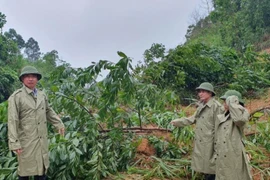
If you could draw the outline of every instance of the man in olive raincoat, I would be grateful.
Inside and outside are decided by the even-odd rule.
[[[61,120],[57,115],[50,107],[46,95],[41,91],[36,88],[36,84],[42,77],[35,67],[27,66],[22,69],[19,79],[23,83],[23,87],[14,92],[8,99],[8,130],[9,148],[17,154],[18,164],[18,170],[19,180],[25,180],[29,179],[29,176],[34,176],[34,180],[42,180],[47,179],[45,175],[49,165],[47,131],[47,121],[51,122],[58,130],[61,135],[64,135],[64,126]]]
[[[233,90],[229,90],[220,98],[224,100],[224,105],[225,113],[218,115],[217,127],[216,132],[216,180],[251,180],[252,178],[250,172],[249,166],[246,153],[243,142],[243,130],[246,123],[249,119],[249,115],[248,111],[244,107],[244,102],[241,95],[238,91]]]
[[[211,180],[215,179],[214,148],[215,129],[215,125],[217,120],[217,115],[221,113],[222,107],[220,103],[214,99],[215,94],[214,89],[212,84],[205,82],[200,85],[200,86],[196,88],[200,100],[196,112],[192,116],[187,118],[185,117],[171,121],[174,126],[181,127],[189,125],[196,123],[194,145],[194,150],[193,148],[191,167],[194,171],[200,172],[205,174],[205,179]]]

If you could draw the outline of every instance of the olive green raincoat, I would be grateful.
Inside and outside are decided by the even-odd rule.
[[[196,123],[195,133],[194,146],[192,156],[192,161],[191,166],[193,170],[207,174],[215,174],[214,151],[215,124],[217,119],[217,115],[221,113],[222,107],[220,103],[213,98],[211,98],[206,104],[200,103],[194,115],[188,118],[184,117],[179,119],[173,120],[175,122],[175,126],[181,127],[195,123]]]
[[[239,105],[238,97],[234,96],[230,96],[226,99],[226,103],[229,107],[229,113],[226,113],[218,115],[218,120],[216,134],[216,180],[252,180],[249,167],[247,157],[242,139],[243,135],[243,129],[245,124],[249,118],[249,114],[247,110],[243,106]]]
[[[50,121],[58,130],[64,126],[61,120],[56,114],[49,106],[48,101],[46,95],[42,91],[38,91],[36,96],[34,96],[33,91],[27,87],[23,86],[22,88],[14,92],[10,97],[8,101],[8,130],[9,148],[13,151],[18,149],[22,149],[22,154],[18,156],[18,173],[20,176],[24,176],[43,175],[47,170],[49,166],[48,150],[47,121]]]

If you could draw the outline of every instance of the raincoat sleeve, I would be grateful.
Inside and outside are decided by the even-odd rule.
[[[15,95],[12,95],[8,100],[8,133],[9,145],[9,149],[13,151],[18,149],[22,149],[21,144],[18,137],[19,119],[19,102],[18,97],[17,99]]]
[[[45,95],[46,111],[46,117],[48,121],[52,123],[54,127],[56,127],[59,131],[59,129],[64,128],[64,125],[61,119],[60,118],[54,111],[50,106],[48,102],[48,100],[46,96]]]
[[[188,117],[184,117],[170,121],[172,122],[170,123],[174,123],[174,126],[178,127],[182,127],[193,124],[195,123],[195,119],[196,111],[192,116]]]
[[[230,96],[226,99],[226,103],[229,107],[230,115],[236,125],[240,127],[245,125],[246,122],[248,122],[249,116],[249,115],[248,111],[244,107],[239,104],[239,100],[237,96]]]

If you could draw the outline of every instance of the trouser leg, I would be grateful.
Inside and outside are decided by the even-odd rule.
[[[18,179],[21,180],[29,180],[29,176],[19,176]]]
[[[43,176],[34,176],[34,180],[46,180],[46,178],[47,180],[46,175],[41,175]]]
[[[205,180],[215,180],[215,174],[205,174]]]

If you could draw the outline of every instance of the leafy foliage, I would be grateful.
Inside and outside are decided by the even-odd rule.
[[[131,133],[126,134],[123,130],[137,126],[142,127],[142,124],[147,122],[147,112],[164,109],[165,104],[169,105],[174,102],[170,93],[168,92],[161,96],[162,93],[156,86],[144,84],[136,80],[131,73],[132,70],[131,61],[123,52],[117,52],[121,58],[118,63],[114,64],[107,61],[101,61],[84,69],[74,69],[68,66],[60,66],[53,73],[50,80],[55,85],[50,87],[49,94],[55,109],[60,113],[69,131],[64,140],[54,137],[51,141],[51,157],[55,157],[51,161],[57,163],[51,165],[52,170],[56,167],[61,167],[61,173],[54,174],[50,174],[51,178],[63,179],[65,177],[79,177],[83,178],[90,177],[94,179],[100,179],[118,171],[126,169],[134,156],[136,144]],[[107,76],[100,82],[95,81],[102,69],[110,70]],[[48,85],[44,82],[43,85]]]
[[[12,151],[11,153],[8,148],[7,129],[7,103],[5,102],[0,104],[0,145],[1,149],[0,154],[0,179],[17,179],[16,168],[17,170],[17,158],[12,155]]]
[[[160,139],[154,136],[149,136],[148,138],[151,144],[153,144],[154,147],[156,151],[156,156],[160,158],[171,159],[169,158],[181,159],[182,154],[186,152],[180,148],[179,148],[178,144],[171,143],[163,139]]]
[[[131,173],[142,174],[142,179],[146,180],[154,178],[153,177],[162,179],[167,178],[171,179],[178,178],[182,178],[184,177],[190,179],[191,170],[190,167],[190,162],[189,160],[181,159],[167,159],[165,160],[152,156],[153,161],[152,166],[150,170],[146,169],[136,168],[138,167],[133,166],[128,169],[128,172]]]
[[[157,85],[160,88],[171,89],[178,93],[182,98],[186,98],[189,94],[193,94],[195,88],[202,82],[208,81],[214,84],[227,84],[231,83],[234,79],[234,67],[239,65],[239,58],[235,51],[231,49],[226,48],[222,48],[210,47],[200,43],[201,44],[195,44],[178,46],[174,49],[169,51],[168,55],[165,56],[161,61],[157,62],[152,62],[147,65],[143,71],[142,77],[143,81]]]
[[[14,86],[11,86],[11,84],[15,84],[17,79],[17,76],[15,72],[9,68],[6,68],[0,67],[0,103],[7,99],[14,90]]]
[[[261,3],[250,0],[239,0],[229,1],[213,0],[215,9],[210,15],[190,26],[186,36],[187,42],[167,51],[164,45],[154,43],[149,49],[144,52],[144,61],[134,69],[131,64],[131,59],[122,52],[118,52],[120,59],[116,64],[102,59],[86,68],[74,68],[60,59],[57,50],[46,53],[42,57],[37,41],[31,38],[25,43],[22,37],[13,28],[0,37],[0,103],[0,136],[0,179],[17,179],[16,169],[17,163],[15,155],[8,150],[7,137],[7,102],[5,102],[14,89],[19,87],[18,75],[21,68],[26,64],[35,65],[43,75],[39,85],[49,96],[51,104],[64,122],[67,130],[65,138],[55,134],[54,129],[49,125],[50,157],[51,166],[48,173],[49,179],[102,179],[118,172],[128,170],[129,173],[137,173],[142,175],[144,179],[156,178],[198,178],[201,174],[194,174],[190,168],[189,155],[191,151],[194,134],[192,126],[174,129],[169,123],[171,119],[184,116],[184,111],[178,111],[178,104],[193,99],[194,90],[201,82],[208,81],[214,84],[216,93],[222,93],[227,88],[237,89],[245,95],[253,95],[270,85],[270,76],[269,55],[254,52],[264,46],[258,44],[262,37],[267,40],[269,29],[269,2],[265,0]],[[137,129],[142,130],[145,125],[150,123],[173,132],[171,140],[149,136],[149,140],[154,146],[157,154],[151,158],[151,169],[144,170],[137,167],[134,158],[138,141],[132,130]],[[258,146],[263,147],[269,152],[269,123],[257,125],[259,133],[247,140],[248,151],[254,158],[251,162],[253,166],[261,171],[266,175],[270,173],[259,163],[266,158],[265,153]],[[0,13],[0,30],[6,22],[4,14]],[[102,71],[108,71],[106,77],[99,81],[97,80]],[[24,59],[20,51],[24,46],[28,59]]]
[[[31,62],[38,60],[40,58],[41,52],[40,54],[40,49],[38,43],[35,39],[31,37],[32,38],[29,38],[27,42],[25,44],[25,49],[24,51],[27,56],[27,58],[30,60],[28,61],[33,61]]]
[[[2,29],[6,22],[7,22],[6,19],[6,18],[5,14],[4,14],[0,12],[0,29],[2,34]]]
[[[12,40],[7,39],[5,36],[0,35],[0,65],[12,64],[12,62],[16,56],[18,52],[18,48],[15,42]]]
[[[269,54],[260,54],[254,51],[253,46],[248,46],[242,54],[237,53],[235,50],[224,47],[215,47],[206,45],[201,43],[197,44],[189,43],[190,44],[178,46],[174,49],[169,51],[167,55],[163,57],[160,61],[156,62],[153,61],[143,67],[137,67],[136,72],[137,74],[141,74],[140,79],[145,82],[154,84],[163,89],[170,89],[178,93],[184,103],[186,98],[193,98],[191,95],[196,87],[198,87],[201,82],[210,82],[215,85],[215,88],[217,92],[223,93],[224,89],[229,88],[238,90],[246,95],[256,96],[256,92],[260,92],[261,89],[269,87],[270,83],[269,78],[269,61],[270,57]]]
[[[255,0],[213,0],[214,10],[203,20],[204,24],[202,27],[201,22],[190,28],[189,27],[187,35],[189,42],[198,39],[202,39],[208,44],[212,44],[213,41],[215,45],[221,46],[225,46],[234,48],[240,52],[244,52],[248,45],[252,44],[256,44],[256,49],[261,50],[268,47],[260,46],[261,42],[267,40],[269,35],[269,17],[270,5],[269,1],[265,0],[261,1]],[[217,32],[213,36],[212,35],[213,32]],[[215,42],[220,42],[216,45]]]
[[[9,29],[9,31],[4,33],[4,36],[9,40],[14,41],[17,45],[19,49],[21,49],[25,46],[25,42],[21,35],[19,33],[18,35],[15,29]]]

